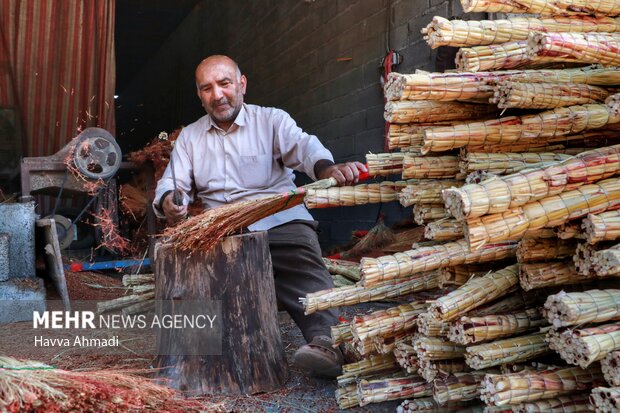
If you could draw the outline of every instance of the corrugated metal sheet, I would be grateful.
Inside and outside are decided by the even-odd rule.
[[[106,129],[115,134],[114,102],[115,78],[114,35],[115,0],[0,0],[0,107],[18,107],[21,116],[24,156],[46,156],[54,153],[61,148],[85,127],[98,126]]]

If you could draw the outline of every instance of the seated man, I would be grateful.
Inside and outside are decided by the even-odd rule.
[[[197,196],[206,208],[214,208],[227,203],[246,200],[287,191],[295,188],[293,169],[304,172],[313,179],[335,178],[340,186],[357,183],[360,170],[366,172],[366,167],[358,162],[334,164],[332,155],[317,138],[302,131],[287,113],[279,109],[262,107],[243,103],[247,80],[233,60],[225,56],[211,56],[201,61],[195,72],[197,93],[207,114],[182,130],[171,153],[177,188],[185,194]],[[341,350],[332,346],[330,327],[338,322],[337,310],[324,311],[305,316],[299,298],[316,291],[333,288],[332,278],[324,266],[316,232],[317,224],[302,204],[287,210],[276,213],[249,226],[252,231],[267,230],[275,280],[276,296],[301,330],[307,343],[295,352],[294,361],[299,368],[324,376],[333,377],[340,374],[343,361]],[[154,204],[156,214],[173,224],[187,215],[187,202],[180,206],[173,202],[173,179],[170,164],[157,186]]]

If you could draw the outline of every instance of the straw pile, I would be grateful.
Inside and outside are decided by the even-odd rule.
[[[615,388],[597,387],[592,390],[591,401],[595,408],[596,412],[617,412],[620,408],[620,388]]]
[[[589,213],[599,213],[611,209],[617,209],[620,205],[620,182],[616,179],[608,179],[592,184],[582,186],[574,190],[568,191],[533,202],[526,204],[521,207],[512,209],[506,212],[487,215],[478,218],[468,219],[465,230],[465,234],[471,248],[476,249],[489,243],[493,243],[521,238],[527,230],[558,226],[570,220],[585,216]]]
[[[536,308],[510,314],[494,315],[479,317],[472,317],[464,316],[451,324],[448,337],[451,341],[465,345],[478,343],[516,335],[538,328],[547,324],[547,320],[543,318],[541,312]]]
[[[427,359],[420,360],[419,373],[427,382],[431,383],[438,377],[448,374],[467,372],[471,371],[471,369],[465,362],[463,358],[457,358],[459,359],[437,360],[425,360]]]
[[[550,330],[547,337],[550,347],[554,350],[567,362],[585,368],[594,362],[602,359],[613,351],[620,349],[620,324],[615,323],[576,329],[567,329],[563,331],[554,330]]]
[[[466,174],[477,171],[485,171],[494,174],[512,174],[527,168],[544,168],[548,166],[554,165],[561,161],[571,158],[570,155],[555,153],[547,153],[543,152],[535,153],[485,153],[476,152],[472,153],[468,153],[459,160],[459,167],[462,174]]]
[[[437,378],[432,381],[432,390],[434,400],[441,405],[447,404],[449,402],[456,402],[472,400],[479,397],[481,389],[480,384],[487,372],[473,371],[475,372],[457,372]]]
[[[498,44],[521,40],[527,40],[530,33],[535,32],[615,32],[620,30],[620,24],[617,19],[603,17],[599,18],[559,17],[539,18],[525,17],[497,20],[468,21],[464,20],[449,20],[436,15],[432,20],[422,31],[424,38],[432,49],[441,46],[463,47],[470,46]]]
[[[125,295],[118,298],[97,303],[97,312],[100,313],[121,309],[123,315],[128,315],[148,312],[154,310],[155,306],[155,279],[154,274],[138,274],[130,275],[128,274],[123,276],[122,282],[124,287],[127,287]]]
[[[518,262],[522,263],[539,262],[550,260],[557,260],[572,257],[575,253],[577,243],[573,240],[564,240],[556,238],[549,238],[545,239],[537,238],[527,238],[520,241],[517,248],[516,254]]]
[[[620,245],[617,245],[610,248],[594,252],[591,257],[590,271],[594,273],[596,276],[603,277],[616,277],[620,276]]]
[[[521,413],[558,413],[581,412],[591,411],[590,396],[589,392],[582,392],[584,393],[571,394],[548,399],[522,403],[512,407],[511,411]]]
[[[358,382],[358,392],[360,396],[359,406],[365,406],[371,403],[379,403],[384,401],[395,400],[411,397],[419,397],[430,396],[432,392],[430,384],[419,376],[407,376],[400,378],[399,377],[388,379],[363,379]]]
[[[594,2],[589,2],[585,0],[561,0],[552,2],[545,0],[537,0],[525,2],[521,2],[501,0],[460,0],[465,13],[474,12],[527,13],[557,16],[593,15],[602,16],[616,16],[620,15],[620,5],[611,0],[606,0]]]
[[[420,180],[408,181],[406,186],[401,190],[398,196],[402,206],[407,207],[416,204],[436,204],[443,203],[443,199],[441,193],[442,190],[452,187],[458,187],[462,185],[464,181],[452,180],[426,179],[424,180]]]
[[[448,321],[456,319],[468,312],[499,297],[503,296],[515,291],[518,283],[518,269],[516,265],[512,265],[500,270],[481,277],[471,279],[456,290],[440,298],[431,304],[428,311],[433,314],[435,318]]]
[[[372,337],[393,335],[402,331],[411,330],[416,324],[418,316],[426,310],[427,306],[425,303],[417,302],[390,308],[385,310],[380,310],[364,316],[356,316],[351,323],[351,329],[353,336],[356,340],[364,341]]]
[[[375,375],[393,373],[398,371],[398,365],[393,354],[382,354],[380,355],[370,356],[370,357],[361,361],[343,365],[342,368],[342,375],[337,377],[338,385],[343,386],[356,382],[358,379]]]
[[[570,61],[569,59],[563,60],[558,58],[542,57],[530,54],[527,40],[522,40],[498,44],[494,44],[483,46],[477,46],[466,48],[460,48],[456,56],[456,64],[457,70],[465,72],[473,72],[505,69],[528,68],[546,68],[553,67],[553,63],[557,62]]]
[[[581,292],[575,292],[567,293],[562,291],[554,295],[550,295],[544,305],[544,314],[547,320],[556,328],[575,325],[583,325],[587,323],[598,323],[620,318],[620,290],[606,289],[608,290],[592,290]]]
[[[326,309],[357,304],[365,302],[377,301],[397,297],[419,291],[426,291],[437,287],[438,276],[435,272],[430,272],[414,279],[394,280],[378,283],[368,287],[360,285],[324,290],[309,294],[305,298],[300,298],[300,302],[303,304],[306,315]]]
[[[548,109],[576,105],[603,102],[610,94],[606,89],[596,86],[580,84],[529,83],[523,83],[508,81],[498,82],[494,89],[494,96],[490,100],[491,103],[495,103],[501,108]]]
[[[582,228],[588,243],[593,244],[603,241],[608,241],[620,239],[620,210],[615,210],[613,211],[609,211],[598,214],[589,214],[582,222]]]
[[[401,175],[403,171],[403,162],[405,154],[401,153],[383,153],[379,154],[366,154],[366,160],[369,176],[384,176],[396,174]]]
[[[483,344],[476,345],[467,347],[465,358],[466,363],[471,367],[477,370],[508,363],[516,363],[526,361],[542,355],[549,352],[549,345],[545,342],[545,333],[536,333],[530,335],[515,337]]]
[[[497,108],[491,105],[454,102],[426,101],[391,101],[385,104],[384,118],[387,122],[394,123],[414,123],[437,122],[455,121],[472,119],[484,117],[497,113]]]
[[[519,268],[519,280],[521,287],[524,291],[529,291],[533,289],[546,287],[559,286],[573,284],[579,284],[587,281],[588,277],[581,274],[577,271],[573,263],[562,261],[556,261],[558,262],[534,263],[521,264]]]
[[[362,184],[351,186],[336,187],[321,189],[309,189],[304,200],[306,207],[310,209],[362,205],[366,204],[381,203],[396,201],[399,193],[408,183],[404,181],[399,181],[395,182],[383,181],[384,182],[372,184]]]
[[[443,192],[444,199],[451,214],[458,219],[468,219],[510,210],[541,199],[577,188],[585,184],[592,183],[614,175],[620,172],[620,145],[615,145],[582,153],[551,166],[527,170],[503,177],[484,181],[479,184],[469,184],[459,188],[450,188]]]
[[[447,267],[464,264],[471,264],[496,261],[514,256],[517,244],[513,242],[509,242],[487,245],[483,248],[470,252],[466,240],[459,241],[428,247],[421,247],[400,253],[374,258],[362,258],[361,263],[361,283],[365,286],[370,286],[385,281],[405,278],[412,275]]]
[[[460,239],[464,237],[463,223],[453,219],[441,219],[436,221],[428,223],[425,227],[424,237],[429,240],[442,241],[450,241]],[[415,218],[415,211],[414,216]]]
[[[419,225],[442,219],[448,218],[448,213],[445,209],[443,204],[417,204],[413,206],[413,212],[414,222]]]
[[[444,179],[455,178],[459,179],[464,177],[460,176],[459,159],[455,156],[439,156],[435,157],[427,156],[413,156],[406,153],[403,160],[403,171],[402,175],[403,179],[430,178]]]
[[[477,265],[455,265],[457,266],[448,267],[438,270],[439,278],[439,287],[442,288],[449,286],[459,287],[466,283],[471,278],[475,276],[480,276],[488,273],[489,271],[485,266]]]
[[[613,112],[611,108],[604,104],[587,104],[559,108],[530,115],[516,116],[511,116],[480,122],[465,123],[452,126],[443,126],[427,128],[423,131],[424,137],[424,145],[422,149],[422,153],[445,151],[469,145],[481,145],[489,143],[505,143],[514,142],[565,135],[572,135],[586,130],[604,127],[609,124],[620,122],[620,114]]]
[[[607,382],[612,386],[620,386],[620,351],[615,351],[610,353],[601,361],[601,365],[602,371]]]
[[[547,61],[566,62],[575,61],[581,63],[598,63],[608,65],[616,65],[620,64],[620,56],[617,51],[620,45],[620,35],[613,33],[549,33],[532,33],[527,42],[526,48],[527,50],[526,55],[536,61],[542,59]]]
[[[526,402],[552,398],[569,394],[579,391],[586,391],[593,387],[602,383],[603,377],[599,367],[591,367],[586,370],[576,367],[553,371],[532,372],[498,375],[492,374],[486,375],[482,382],[481,398],[487,405],[498,406],[513,405]]]

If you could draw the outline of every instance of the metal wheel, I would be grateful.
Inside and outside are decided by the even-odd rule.
[[[88,178],[93,179],[106,179],[114,175],[120,167],[122,159],[121,149],[111,134],[105,130],[100,128],[87,128],[79,135],[74,155],[74,163],[78,170]]]
[[[71,225],[71,220],[61,215],[56,214],[56,215],[44,217],[47,218],[53,218],[55,222],[56,231],[59,244],[61,250],[67,249],[71,244],[74,238],[75,234],[75,229],[73,225]]]

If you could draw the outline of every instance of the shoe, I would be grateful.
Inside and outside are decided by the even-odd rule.
[[[299,348],[295,353],[293,358],[293,362],[296,367],[318,376],[334,378],[342,374],[342,366],[344,359],[342,352],[338,347],[333,348],[333,342],[329,336],[315,336],[311,342]]]

